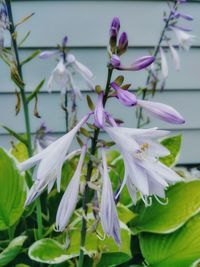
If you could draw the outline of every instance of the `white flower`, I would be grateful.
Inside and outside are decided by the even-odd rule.
[[[178,53],[176,49],[170,44],[169,46],[172,56],[173,61],[174,61],[175,68],[178,72],[180,69],[180,58]]]
[[[119,193],[120,193],[124,185],[126,184],[130,195],[134,203],[136,202],[136,192],[139,191],[141,195],[145,202],[147,197],[153,195],[158,196],[164,198],[165,194],[165,190],[168,185],[176,182],[182,180],[174,171],[167,167],[159,161],[159,157],[169,155],[169,151],[164,147],[158,143],[155,139],[165,136],[169,132],[157,130],[157,128],[147,129],[135,129],[120,127],[105,127],[106,132],[107,132],[119,148],[124,160],[125,169],[125,173],[123,183]],[[129,144],[131,139],[136,145],[131,147],[127,147],[127,144],[122,142],[122,138],[127,140]]]
[[[64,92],[66,89],[67,83],[68,83],[70,78],[69,75],[69,71],[67,70],[63,61],[63,59],[60,59],[60,60],[53,71],[48,81],[47,88],[48,86],[48,91],[51,92],[54,85],[54,84],[58,85],[61,89],[61,92]]]
[[[163,76],[163,77],[165,80],[168,76],[168,66],[165,54],[162,48],[160,48],[161,63],[161,69]]]
[[[25,206],[34,201],[37,196],[41,194],[44,189],[48,186],[49,192],[57,178],[57,188],[60,192],[60,183],[62,166],[65,159],[67,153],[74,137],[82,125],[86,122],[90,115],[87,115],[69,132],[54,142],[45,149],[40,152],[19,165],[20,171],[24,171],[36,165],[33,175],[34,184],[33,185],[28,193]]]
[[[67,225],[72,214],[76,206],[77,200],[78,199],[79,187],[80,180],[82,168],[87,148],[87,145],[84,145],[82,149],[79,161],[75,172],[63,196],[59,205],[56,217],[56,227],[58,231],[63,231]]]
[[[112,237],[119,246],[121,242],[120,233],[120,227],[116,208],[115,204],[114,199],[111,182],[110,181],[106,159],[105,151],[106,150],[102,149],[102,159],[103,169],[104,170],[100,169],[102,176],[103,181],[103,185],[101,199],[100,215],[102,227],[105,234]]]
[[[183,30],[173,28],[174,33],[175,32],[178,42],[179,46],[186,50],[189,50],[191,45],[192,45],[192,43],[195,38],[195,36],[188,33],[189,32],[181,31]]]
[[[74,55],[70,54],[68,54],[66,58],[66,62],[64,62],[62,57],[53,71],[49,79],[47,87],[48,87],[48,91],[51,92],[54,85],[54,84],[58,85],[61,89],[61,93],[65,94],[66,90],[74,92],[76,96],[77,96],[81,97],[81,93],[80,89],[76,84],[74,80],[73,75],[77,73],[82,77],[89,87],[90,89],[94,90],[94,85],[92,80],[93,76],[92,72],[84,65],[75,59]],[[46,52],[41,53],[40,57],[43,58],[51,52],[46,51]]]

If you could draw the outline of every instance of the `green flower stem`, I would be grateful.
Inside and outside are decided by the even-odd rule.
[[[84,258],[84,252],[83,248],[85,244],[87,227],[87,223],[85,217],[83,215],[82,220],[81,238],[80,247],[80,252],[79,256],[78,267],[82,267],[83,266]],[[87,204],[89,200],[90,190],[87,183],[86,183],[85,190],[84,190],[82,206],[83,210],[85,214],[84,215],[87,215],[87,211],[88,209]],[[107,101],[110,88],[110,84],[113,70],[108,67],[108,73],[107,80],[104,97],[103,101],[103,105],[105,108],[106,101]],[[98,127],[94,132],[91,145],[91,155],[95,155],[97,146],[98,139],[100,131],[100,130]],[[88,163],[87,170],[86,178],[86,182],[89,182],[90,181],[93,169],[93,163],[91,159]]]
[[[12,45],[14,53],[14,56],[16,60],[16,65],[20,79],[23,81],[23,75],[19,57],[17,42],[15,36],[15,27],[13,19],[11,4],[11,0],[5,0],[6,5],[10,24],[9,29],[11,37]],[[24,86],[19,86],[20,91],[23,105],[24,115],[25,124],[26,130],[27,146],[29,157],[31,157],[33,153],[32,149],[31,134],[30,122],[29,111],[28,102],[26,97],[25,88]],[[36,203],[37,222],[38,226],[38,237],[42,238],[42,221],[41,204],[39,198]]]
[[[165,35],[165,33],[167,29],[171,18],[172,12],[170,12],[160,36],[160,38],[156,47],[155,48],[153,55],[156,58],[158,54],[161,44]],[[153,72],[149,71],[146,81],[146,87],[143,91],[142,96],[142,100],[144,100],[146,96],[148,88],[149,83]],[[142,114],[143,109],[140,106],[139,111],[139,112],[137,124],[137,128],[141,128],[141,124]],[[177,1],[175,1],[172,10],[176,9],[177,5]]]

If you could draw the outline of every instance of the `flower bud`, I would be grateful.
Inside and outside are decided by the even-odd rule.
[[[117,51],[117,53],[119,56],[125,53],[128,47],[128,36],[126,32],[124,32],[120,35]]]
[[[110,43],[111,51],[115,51],[114,50],[116,46],[118,33],[119,33],[120,25],[120,21],[118,17],[114,17],[111,23],[110,32]]]

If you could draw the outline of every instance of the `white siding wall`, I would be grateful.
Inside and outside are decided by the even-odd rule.
[[[15,21],[28,14],[35,12],[35,16],[29,21],[20,27],[19,38],[28,31],[32,31],[31,36],[20,50],[20,59],[26,58],[36,48],[46,49],[47,48],[54,49],[64,35],[68,35],[72,51],[80,61],[89,66],[94,73],[97,84],[104,85],[106,73],[106,47],[110,22],[113,16],[120,16],[122,29],[128,32],[130,46],[129,51],[123,60],[131,62],[135,58],[146,54],[156,43],[163,25],[162,21],[163,11],[168,9],[165,1],[50,1],[40,1],[13,1],[13,10]],[[169,76],[164,93],[158,93],[155,99],[171,105],[178,109],[186,119],[186,124],[180,127],[169,125],[152,118],[150,126],[157,126],[167,129],[171,129],[175,133],[183,133],[183,146],[180,163],[200,163],[200,157],[200,2],[191,1],[183,6],[182,10],[194,16],[195,21],[191,23],[194,30],[194,34],[198,36],[193,46],[189,52],[181,51],[181,72],[175,72],[170,55],[168,59],[169,65]],[[22,133],[24,129],[22,111],[16,118],[14,114],[15,98],[13,83],[7,78],[9,74],[7,67],[0,61],[0,123],[8,126]],[[59,134],[64,132],[64,114],[60,107],[60,97],[59,92],[55,91],[50,95],[45,92],[45,84],[39,99],[39,110],[43,119],[31,118],[32,130],[33,134],[42,121],[46,121],[47,126]],[[35,59],[24,67],[24,74],[27,92],[33,90],[40,80],[48,77],[55,64],[55,59],[45,60]],[[135,118],[134,111],[116,104],[114,100],[108,107],[117,116],[124,115],[126,125],[135,126]],[[146,72],[130,73],[125,75],[128,82],[134,83],[132,89],[144,85]],[[10,138],[1,127],[0,130],[0,145],[8,147]],[[86,101],[79,101],[79,118],[87,109]],[[81,80],[77,82],[83,91],[87,91]],[[10,45],[8,37],[5,45]]]

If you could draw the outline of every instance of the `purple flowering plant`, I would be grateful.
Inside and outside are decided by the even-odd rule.
[[[30,18],[32,14],[24,18],[18,23],[14,24],[11,4],[10,0],[4,0],[0,12],[0,33],[1,59],[9,66],[12,80],[17,88],[16,116],[20,111],[22,105],[24,112],[26,134],[20,134],[4,125],[4,129],[17,140],[9,153],[4,149],[0,149],[0,163],[2,170],[0,177],[0,185],[3,176],[7,175],[5,190],[0,197],[0,242],[3,248],[0,254],[0,266],[38,266],[42,264],[65,266],[106,266],[155,266],[188,267],[200,260],[200,242],[198,234],[200,198],[198,193],[199,181],[184,182],[184,177],[174,167],[177,160],[181,144],[181,136],[169,137],[170,132],[157,127],[143,128],[143,113],[170,124],[182,125],[186,121],[177,110],[169,105],[154,101],[150,101],[147,97],[150,93],[154,95],[159,83],[158,73],[161,69],[164,81],[160,86],[161,90],[168,75],[168,67],[165,52],[170,50],[177,70],[181,67],[177,50],[171,43],[170,33],[176,34],[179,47],[188,50],[194,36],[189,33],[189,29],[179,23],[180,18],[190,22],[193,18],[189,15],[181,13],[178,8],[187,1],[176,0],[170,5],[170,14],[164,17],[164,27],[159,41],[153,54],[140,57],[128,62],[124,61],[123,55],[128,53],[128,34],[121,31],[120,17],[113,17],[109,30],[107,70],[107,78],[104,86],[96,85],[92,71],[72,54],[68,46],[68,39],[66,35],[56,50],[37,51],[20,63],[16,30],[18,26]],[[29,114],[30,103],[34,101],[34,116],[40,117],[37,106],[44,80],[30,93],[26,92],[22,66],[38,56],[42,60],[47,60],[51,57],[57,58],[57,62],[47,82],[47,90],[50,94],[57,87],[61,93],[61,105],[65,112],[66,133],[58,138],[43,122],[36,132],[33,143]],[[78,122],[76,114],[78,109],[77,98],[83,99],[82,92],[75,82],[78,74],[89,90],[94,93],[94,99],[87,95],[87,111]],[[147,71],[146,87],[141,90],[142,97],[132,90],[132,86],[122,74],[128,71],[136,75],[138,71]],[[123,116],[116,118],[108,108],[108,103],[113,103],[122,109],[127,109],[132,114],[137,113],[137,128],[124,125]],[[10,33],[11,49],[4,47],[4,30]],[[191,247],[183,247],[189,238]],[[71,98],[71,110],[69,111],[69,94]],[[192,196],[188,201],[191,189]],[[72,145],[76,140],[76,148]],[[165,42],[168,48],[163,47]]]

